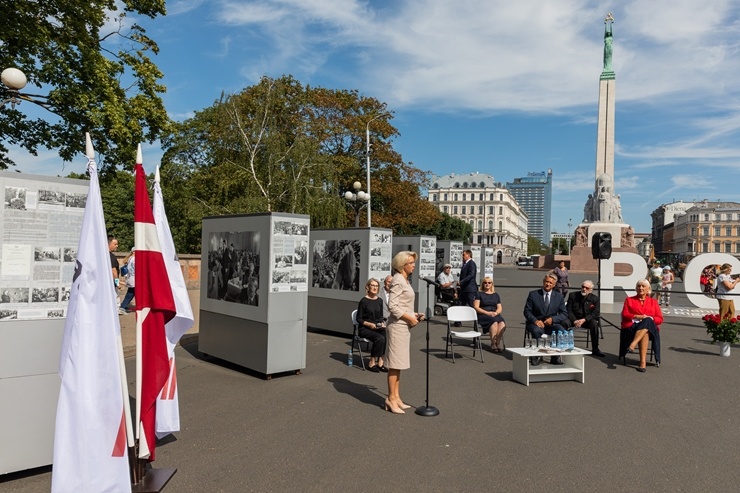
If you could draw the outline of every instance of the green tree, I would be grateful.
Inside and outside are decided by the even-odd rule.
[[[527,255],[537,255],[541,254],[541,250],[543,246],[541,241],[537,238],[532,236],[528,236],[527,247]]]
[[[90,131],[99,157],[100,169],[125,163],[132,168],[135,159],[136,143],[156,141],[169,122],[160,94],[166,89],[159,81],[163,75],[148,55],[158,53],[158,46],[138,24],[130,22],[129,14],[141,14],[152,18],[165,13],[165,0],[66,0],[52,1],[20,0],[0,0],[0,68],[15,67],[24,72],[29,82],[25,93],[49,93],[43,105],[59,118],[46,113],[37,118],[28,116],[24,108],[31,103],[25,102],[15,108],[10,105],[0,106],[0,169],[15,165],[8,155],[8,144],[22,146],[35,156],[40,146],[58,150],[63,160],[69,161],[84,150],[84,131]],[[0,99],[5,100],[10,94],[4,86],[0,86]]]

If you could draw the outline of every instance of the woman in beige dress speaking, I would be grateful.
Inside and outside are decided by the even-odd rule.
[[[410,368],[410,329],[423,319],[423,314],[414,312],[415,293],[408,280],[410,274],[414,272],[417,253],[409,251],[401,251],[394,256],[392,263],[394,274],[392,279],[388,304],[390,314],[387,323],[386,336],[387,340],[386,359],[386,365],[389,369],[388,374],[388,397],[385,402],[385,409],[396,414],[405,414],[404,409],[411,408],[401,400],[399,390],[401,370]]]

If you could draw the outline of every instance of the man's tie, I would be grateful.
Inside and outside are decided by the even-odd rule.
[[[546,310],[549,309],[550,301],[550,294],[551,293],[547,292],[545,294],[545,304]]]

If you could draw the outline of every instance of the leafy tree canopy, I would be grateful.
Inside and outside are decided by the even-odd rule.
[[[19,145],[36,156],[40,146],[58,150],[63,160],[70,161],[84,150],[84,132],[89,131],[93,137],[101,169],[123,163],[133,168],[136,145],[143,141],[154,142],[167,127],[169,121],[160,96],[166,89],[159,81],[163,75],[148,55],[158,53],[158,46],[139,25],[130,22],[126,14],[141,14],[152,18],[165,13],[165,0],[0,0],[0,69],[16,67],[25,73],[29,83],[22,93],[48,95],[48,99],[35,97],[58,118],[44,112],[29,111],[31,102],[24,101],[18,106],[5,105],[0,108],[0,169],[15,165],[8,156],[8,145]],[[0,99],[4,100],[10,97],[9,91],[1,85]],[[40,117],[27,116],[38,112]]]

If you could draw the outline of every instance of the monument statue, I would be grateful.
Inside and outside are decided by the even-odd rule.
[[[584,213],[583,222],[593,222],[593,204],[594,202],[592,194],[589,194],[587,201],[584,207]]]
[[[604,44],[603,71],[606,72],[612,72],[612,43],[613,41],[612,28],[614,20],[612,13],[609,13],[606,17],[604,21],[605,25]]]

